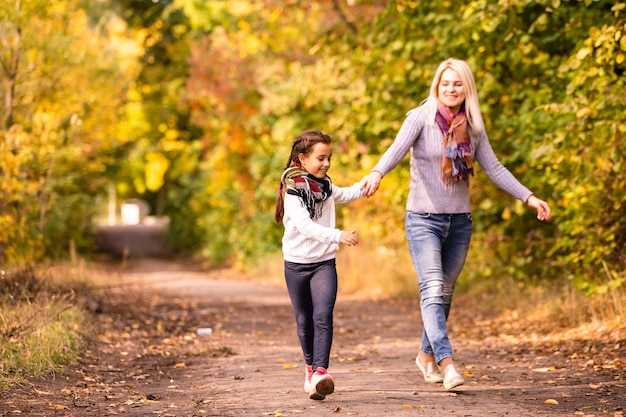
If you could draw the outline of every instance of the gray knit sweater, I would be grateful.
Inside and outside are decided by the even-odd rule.
[[[421,106],[408,112],[406,117],[394,141],[383,155],[373,170],[379,172],[384,176],[401,162],[409,151],[411,152],[410,165],[411,178],[406,209],[410,211],[444,214],[463,213],[470,213],[469,183],[463,181],[447,185],[443,183],[441,166],[443,134],[436,123],[427,124],[425,107]],[[515,178],[500,162],[493,151],[485,131],[475,136],[469,128],[473,148],[473,157],[493,182],[499,187],[514,197],[526,202],[532,193]]]

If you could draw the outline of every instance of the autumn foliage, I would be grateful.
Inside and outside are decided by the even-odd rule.
[[[526,185],[553,205],[553,220],[547,225],[537,223],[531,211],[499,190],[480,171],[472,183],[476,230],[467,282],[496,280],[503,275],[528,285],[562,279],[588,294],[604,294],[624,287],[626,225],[625,104],[626,3],[595,0],[498,2],[482,0],[467,3],[407,1],[314,1],[303,4],[286,1],[251,2],[130,2],[65,0],[52,3],[32,0],[3,2],[0,8],[2,102],[0,134],[0,256],[3,263],[16,264],[66,256],[70,249],[88,250],[95,217],[102,209],[107,188],[113,184],[120,198],[140,197],[150,202],[153,213],[170,217],[170,245],[179,252],[198,255],[216,264],[252,265],[264,256],[279,251],[282,230],[271,222],[278,179],[294,135],[307,128],[322,129],[335,139],[332,176],[336,183],[353,183],[367,173],[394,137],[406,112],[425,98],[435,68],[442,59],[452,56],[468,60],[475,73],[489,137],[502,162]],[[402,213],[407,191],[407,169],[401,167],[386,177],[379,195],[339,213],[341,222],[350,222],[372,245],[392,252],[403,248]],[[383,255],[370,262],[386,262]]]

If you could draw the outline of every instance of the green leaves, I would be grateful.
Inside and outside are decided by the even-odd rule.
[[[1,66],[3,83],[2,100],[6,104],[0,112],[5,123],[1,126],[0,171],[4,179],[0,184],[0,217],[2,221],[0,262],[7,265],[21,264],[64,255],[72,244],[79,250],[90,246],[88,230],[96,208],[95,199],[108,183],[102,175],[110,165],[121,141],[116,132],[118,110],[127,80],[114,63],[118,55],[111,47],[113,42],[99,31],[109,23],[103,18],[101,27],[93,28],[77,2],[67,0],[52,4],[36,1],[13,2],[10,6],[3,2],[1,14],[4,18],[0,26],[16,28],[11,38],[2,38],[10,43],[0,58],[3,64],[16,61],[16,65]]]
[[[176,249],[198,252],[218,263],[229,259],[242,263],[279,248],[281,231],[271,220],[278,175],[284,166],[292,137],[304,129],[315,128],[329,132],[336,142],[333,179],[340,184],[355,182],[368,172],[396,135],[406,112],[425,99],[438,62],[451,56],[466,59],[474,70],[487,129],[492,145],[504,164],[535,193],[553,206],[553,221],[539,224],[528,208],[504,195],[481,173],[473,179],[471,191],[475,212],[475,250],[489,260],[490,275],[509,274],[523,281],[550,279],[555,270],[589,293],[600,292],[623,284],[626,209],[625,140],[626,3],[605,0],[563,1],[554,0],[505,2],[478,0],[467,3],[410,1],[372,2],[336,8],[325,2],[313,2],[299,8],[280,1],[264,8],[253,2],[113,2],[109,5],[119,16],[104,13],[103,2],[90,3],[86,13],[72,0],[45,7],[40,0],[0,5],[2,80],[14,89],[2,89],[4,122],[0,162],[0,243],[13,242],[4,248],[5,259],[33,259],[53,252],[54,241],[80,240],[93,215],[93,199],[112,179],[123,197],[142,197],[171,219],[170,239]],[[369,216],[360,229],[386,245],[399,247],[405,243],[399,233],[407,190],[408,168],[402,165],[386,179],[395,186],[380,191],[376,203],[359,205]],[[477,270],[469,272],[471,280],[482,273]]]

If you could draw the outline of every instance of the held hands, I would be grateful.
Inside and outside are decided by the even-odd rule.
[[[378,189],[382,178],[382,174],[376,171],[372,171],[371,173],[366,176],[360,181],[361,189],[364,193],[365,196],[370,197],[374,195]]]
[[[538,198],[531,194],[527,201],[527,205],[532,208],[534,208],[537,212],[537,218],[541,221],[547,220],[550,215],[550,208],[548,204],[544,201]]]
[[[354,230],[349,232],[345,231],[342,231],[341,234],[340,239],[340,243],[342,243],[348,246],[354,246],[358,245],[359,241],[355,231]]]

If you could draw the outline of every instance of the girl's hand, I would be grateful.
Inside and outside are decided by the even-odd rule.
[[[372,171],[371,173],[364,177],[360,182],[361,188],[366,196],[369,197],[373,196],[378,189],[382,178],[382,174],[376,171]]]
[[[345,231],[342,231],[341,234],[340,239],[340,243],[342,243],[348,246],[355,246],[359,244],[358,238],[355,231],[354,230],[349,232]]]
[[[550,215],[550,208],[548,204],[544,201],[538,198],[531,194],[527,201],[527,205],[532,208],[534,208],[537,212],[537,218],[541,221],[547,220]]]

